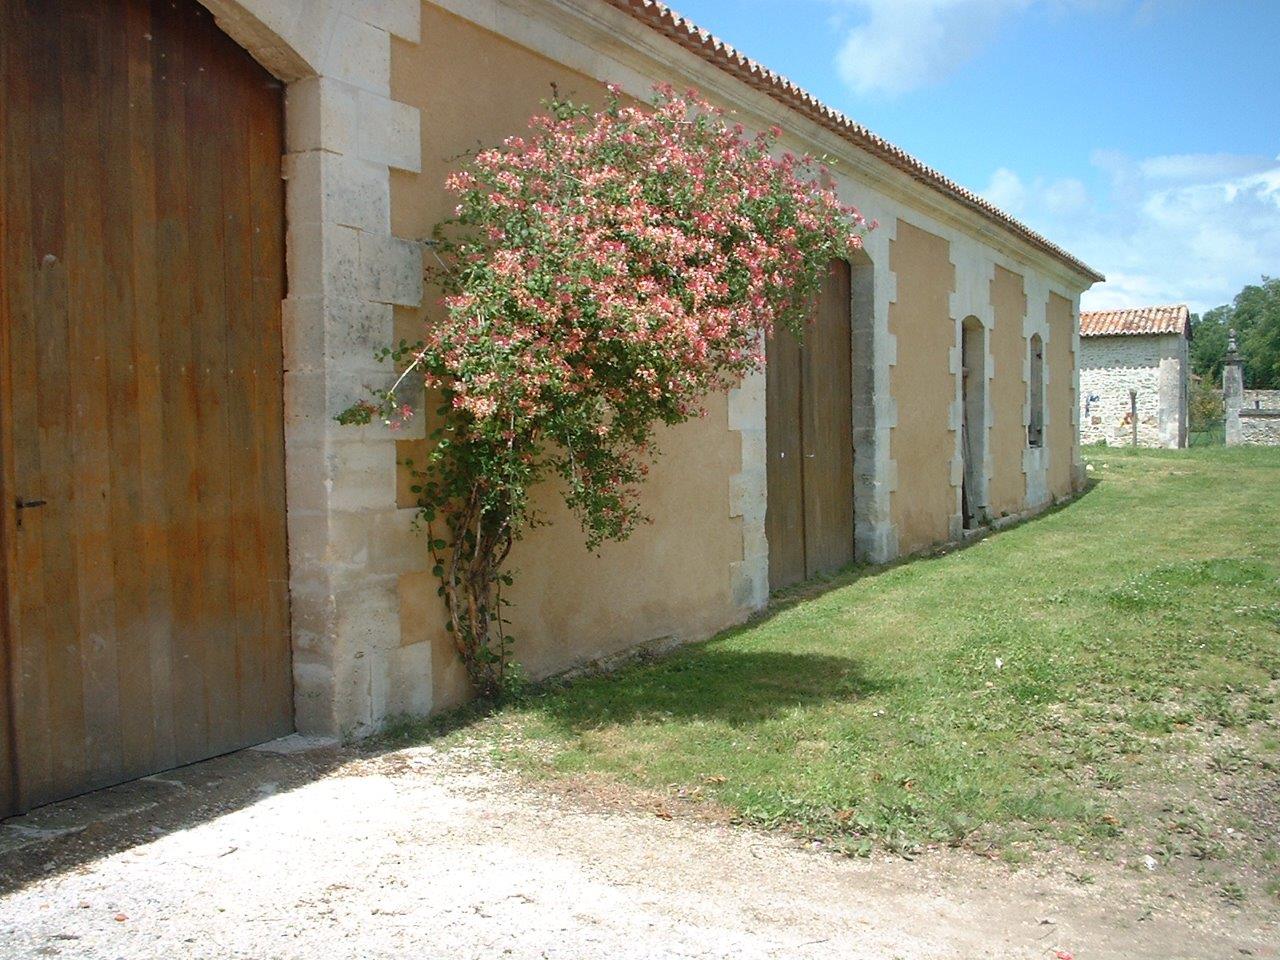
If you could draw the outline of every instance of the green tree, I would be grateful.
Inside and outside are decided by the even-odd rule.
[[[1220,386],[1223,363],[1228,345],[1228,333],[1232,308],[1228,306],[1218,306],[1201,315],[1191,315],[1192,340],[1190,350],[1192,370],[1207,382]]]
[[[1189,398],[1189,412],[1190,430],[1194,433],[1200,433],[1221,422],[1224,415],[1224,404],[1221,390],[1215,387],[1212,382],[1206,378],[1197,378],[1192,385]]]
[[[1258,389],[1280,389],[1280,278],[1263,277],[1261,283],[1248,285],[1234,299],[1232,304],[1220,306],[1192,318],[1193,340],[1191,350],[1192,367],[1196,374],[1220,384],[1223,359],[1227,348],[1228,330],[1235,328],[1244,362],[1244,379],[1247,387]]]
[[[1235,299],[1233,320],[1240,335],[1240,346],[1244,359],[1245,386],[1257,389],[1280,389],[1280,278],[1264,277],[1262,284],[1246,286]]]

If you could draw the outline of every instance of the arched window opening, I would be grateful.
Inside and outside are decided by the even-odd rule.
[[[985,329],[976,317],[970,316],[961,324],[962,394],[962,415],[961,448],[963,461],[962,510],[965,529],[973,529],[987,521],[986,486],[984,468],[986,453],[986,420],[987,384],[985,372],[986,344]]]
[[[1042,337],[1037,333],[1030,339],[1030,410],[1028,426],[1028,446],[1034,448],[1042,447],[1044,435],[1044,408],[1043,385],[1044,350]]]

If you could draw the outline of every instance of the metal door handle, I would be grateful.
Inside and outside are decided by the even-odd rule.
[[[16,498],[15,505],[17,512],[15,516],[16,527],[22,527],[22,516],[21,511],[28,508],[39,507],[45,505],[47,501],[44,499],[24,499],[20,497]]]

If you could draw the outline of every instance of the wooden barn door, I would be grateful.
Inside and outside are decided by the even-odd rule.
[[[832,261],[802,347],[792,335],[782,330],[769,342],[767,372],[767,505],[766,528],[770,553],[770,586],[773,590],[851,563],[854,545],[850,267],[844,260]]]
[[[196,0],[0,0],[0,176],[0,450],[5,613],[3,803],[9,812],[270,739],[292,730],[282,423],[281,305],[283,286],[282,87],[219,29]]]

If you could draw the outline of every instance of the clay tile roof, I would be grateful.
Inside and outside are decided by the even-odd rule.
[[[1103,282],[1105,277],[1089,266],[980,197],[838,111],[828,106],[786,78],[749,58],[656,0],[602,0],[607,4],[625,12],[705,60],[840,136],[844,139],[928,186],[954,199],[1028,243],[1044,251],[1094,282]]]
[[[1080,336],[1149,335],[1168,334],[1190,334],[1189,326],[1190,318],[1187,305],[1173,305],[1137,307],[1106,311],[1082,312],[1080,316]]]

